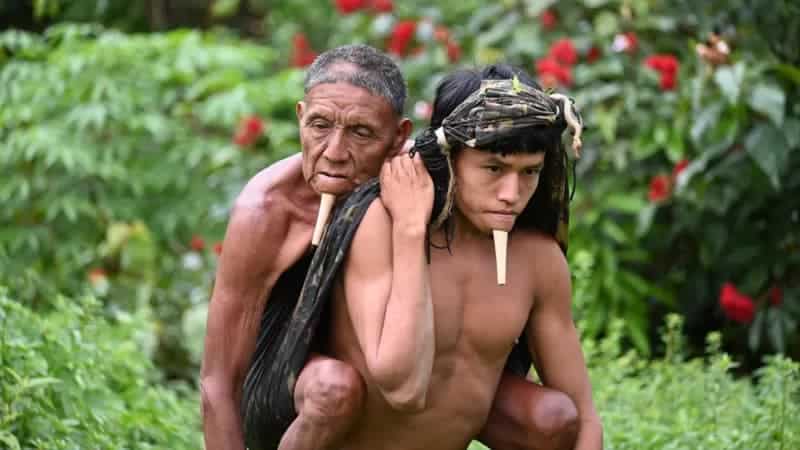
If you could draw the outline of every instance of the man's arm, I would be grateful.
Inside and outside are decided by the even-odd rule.
[[[528,324],[528,337],[530,350],[537,356],[537,369],[544,384],[567,394],[577,406],[580,422],[580,429],[575,450],[602,450],[602,425],[592,400],[592,390],[577,331],[572,320],[571,307],[571,289],[570,276],[565,257],[554,240],[542,240],[537,242],[536,263],[533,268],[536,286],[536,296]]]
[[[429,284],[429,274],[425,256],[425,226],[415,227],[393,223],[381,200],[377,199],[370,206],[353,240],[344,271],[344,286],[347,305],[369,374],[367,378],[374,382],[388,403],[398,410],[418,410],[424,408],[433,365],[435,344],[434,339],[433,309]]]
[[[269,200],[256,195],[249,197],[243,193],[232,211],[219,261],[208,317],[201,376],[202,411],[206,450],[245,450],[239,408],[243,381],[253,354],[266,299],[280,274],[275,270],[281,266],[279,251],[284,243],[287,226],[285,214]]]

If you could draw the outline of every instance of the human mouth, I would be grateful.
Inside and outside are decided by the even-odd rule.
[[[509,211],[492,211],[487,213],[492,230],[493,229],[509,231],[513,226],[515,222],[517,215],[516,213]]]

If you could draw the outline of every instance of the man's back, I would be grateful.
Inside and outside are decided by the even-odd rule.
[[[360,264],[386,264],[387,270],[392,271],[391,261],[375,261],[375,254],[391,254],[391,226],[387,226],[386,213],[380,201],[376,201],[370,208],[353,242],[344,277],[337,285],[333,305],[333,331],[331,337],[333,355],[351,364],[361,372],[367,382],[368,393],[365,412],[361,421],[345,442],[345,449],[425,449],[429,448],[463,450],[485,423],[500,376],[511,349],[523,330],[533,306],[534,279],[530,274],[537,245],[556,245],[552,240],[530,232],[515,232],[510,239],[508,286],[496,285],[492,238],[485,236],[458,236],[451,245],[450,251],[432,248],[429,268],[434,321],[435,357],[424,407],[421,411],[402,412],[392,407],[375,387],[353,323],[354,304],[344,293],[353,294],[357,281],[347,279],[358,276]]]

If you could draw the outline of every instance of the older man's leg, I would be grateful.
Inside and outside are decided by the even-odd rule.
[[[577,409],[574,403],[566,394],[543,386],[519,376],[506,372],[502,377],[486,424],[478,439],[493,450],[572,450],[576,443],[579,426]]]
[[[362,412],[365,393],[364,383],[359,373],[348,364],[325,356],[314,355],[302,370],[296,384],[294,393],[295,405],[298,415],[280,441],[279,450],[326,450],[337,443],[350,429]]]

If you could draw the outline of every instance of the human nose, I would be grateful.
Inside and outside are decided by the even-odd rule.
[[[513,205],[517,203],[521,197],[520,192],[520,184],[519,175],[515,173],[510,173],[501,179],[497,196],[499,200],[509,205]]]
[[[346,162],[348,158],[347,145],[344,128],[335,127],[328,137],[327,144],[323,156],[331,162]]]

